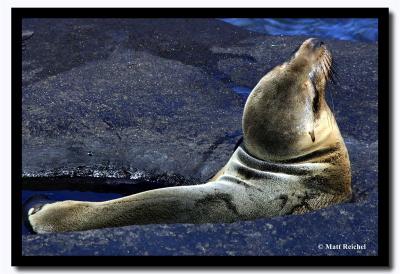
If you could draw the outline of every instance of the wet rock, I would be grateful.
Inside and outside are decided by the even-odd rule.
[[[150,20],[132,20],[120,21],[82,20],[32,20],[24,20],[24,24],[37,34],[30,39],[23,56],[23,173],[25,177],[75,176],[123,178],[130,178],[138,171],[147,171],[153,174],[175,174],[194,178],[201,182],[209,178],[226,162],[241,134],[241,119],[243,100],[226,85],[205,69],[209,65],[189,62],[195,60],[214,60],[210,47],[211,42],[219,45],[227,43],[227,35],[220,35],[220,26],[234,30],[235,39],[250,36],[245,32],[215,20],[210,21],[199,37],[183,40],[194,35],[186,29],[176,40],[175,26],[180,26],[186,22],[168,21],[173,32],[163,32],[164,25]],[[176,51],[166,45],[166,41],[173,41],[173,47],[180,47]],[[204,20],[196,20],[192,27],[201,26]],[[214,34],[207,32],[207,28],[214,30]],[[197,50],[197,46],[204,48],[204,52]],[[213,40],[207,36],[218,37]]]
[[[118,255],[122,256],[131,255],[222,255],[228,256],[235,255],[262,256],[275,255],[377,255],[377,247],[376,210],[364,204],[347,204],[302,215],[288,216],[227,224],[206,224],[198,225],[186,224],[133,226],[117,228],[111,228],[81,232],[23,236],[23,255],[27,256],[34,255]],[[349,249],[343,245],[349,246],[353,244],[365,245],[365,249]],[[333,245],[342,244],[342,249],[328,249],[329,244]]]

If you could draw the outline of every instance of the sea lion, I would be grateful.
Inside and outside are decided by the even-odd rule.
[[[333,115],[325,100],[325,88],[332,71],[332,56],[326,45],[313,37],[303,43],[287,62],[273,69],[261,79],[249,96],[245,105],[243,117],[243,142],[235,151],[227,163],[209,182],[200,185],[171,187],[152,190],[109,201],[99,202],[65,201],[45,204],[29,210],[28,219],[33,231],[39,233],[71,231],[139,224],[162,223],[189,223],[230,222],[304,212],[321,208],[348,200],[351,196],[351,177],[348,153]]]

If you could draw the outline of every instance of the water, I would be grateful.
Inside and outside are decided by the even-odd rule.
[[[86,191],[81,191],[59,190],[44,191],[22,190],[22,202],[24,203],[31,197],[35,195],[44,195],[49,197],[49,199],[56,201],[70,200],[93,201],[102,201],[119,198],[125,195],[114,193],[102,193]]]
[[[277,35],[282,36],[286,35],[291,36],[303,36],[352,41],[370,42],[376,42],[378,38],[378,20],[373,18],[342,18],[338,19],[330,18],[300,18],[296,19],[272,18],[226,18],[222,21],[253,31],[264,33],[270,35]],[[251,91],[251,88],[240,86],[235,86],[230,88],[246,100]]]
[[[229,18],[221,19],[228,23],[245,28],[249,30],[263,33],[271,35],[304,36],[343,40],[367,42],[376,42],[378,38],[378,20],[374,18],[301,18],[295,19],[291,18],[287,19],[283,18]]]

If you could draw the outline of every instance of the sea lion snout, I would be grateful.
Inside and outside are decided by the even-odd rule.
[[[311,38],[307,39],[304,43],[305,45],[309,44],[309,46],[313,49],[317,49],[325,45],[325,43],[319,39],[317,38]]]
[[[304,74],[310,74],[314,77],[316,72],[316,74],[321,74],[319,75],[326,79],[331,77],[330,76],[332,61],[332,55],[329,49],[325,43],[321,40],[317,38],[309,38],[302,43],[294,52],[288,62],[284,63],[283,68],[287,66],[293,71],[297,71],[297,73]]]

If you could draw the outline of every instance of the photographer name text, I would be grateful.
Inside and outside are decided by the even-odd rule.
[[[319,249],[336,250],[366,250],[366,245],[365,243],[363,244],[319,244],[318,247]]]

